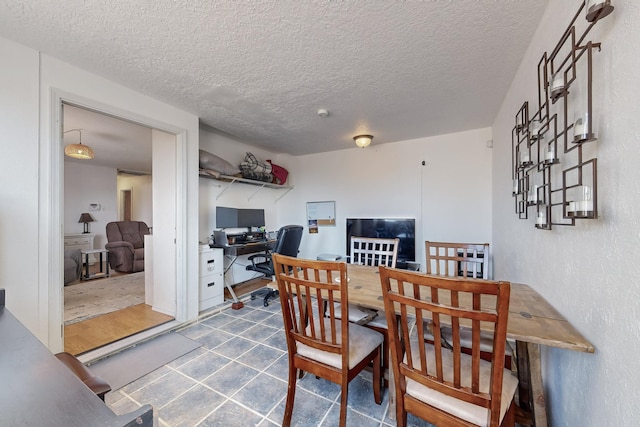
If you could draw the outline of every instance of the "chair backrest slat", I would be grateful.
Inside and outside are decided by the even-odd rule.
[[[346,264],[329,261],[315,261],[296,258],[273,253],[276,280],[280,296],[287,340],[289,351],[296,353],[297,345],[301,343],[313,348],[341,355],[344,363],[349,353],[348,330],[348,319],[346,303],[341,305],[342,318],[338,318],[334,305],[335,301],[348,302],[348,286],[340,286],[347,281]]]
[[[441,276],[455,277],[459,276],[480,279],[489,279],[488,271],[489,253],[489,243],[465,243],[439,242],[425,241],[426,267],[426,273]]]
[[[392,365],[398,380],[397,390],[399,398],[403,394],[407,379],[413,380],[427,387],[458,399],[489,409],[490,416],[499,418],[504,367],[504,357],[494,355],[504,354],[509,306],[510,283],[466,278],[450,278],[380,267],[380,274],[387,318],[399,314],[399,322],[388,321]],[[480,359],[480,340],[481,326],[484,333],[492,333],[495,351],[489,362]],[[472,355],[461,354],[460,333],[463,329],[472,331]],[[443,323],[452,328],[452,350],[441,344],[440,327]],[[481,364],[492,363],[488,382],[481,374]],[[430,320],[433,325],[433,344],[424,330],[430,323],[422,320]],[[406,326],[415,322],[416,331],[410,334]]]

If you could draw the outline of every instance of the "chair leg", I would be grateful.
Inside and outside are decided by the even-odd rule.
[[[404,395],[401,389],[394,384],[391,386],[395,387],[395,391],[396,397],[395,396],[396,408],[396,427],[407,427],[407,413],[404,407]],[[395,382],[399,382],[399,378],[395,377]]]
[[[269,303],[268,300],[271,298],[275,298],[279,296],[279,294],[278,290],[272,290],[264,296],[263,306],[266,307],[270,304]]]
[[[407,413],[404,409],[404,396],[401,395],[397,389],[396,396],[396,427],[407,427]]]
[[[275,298],[279,296],[279,294],[278,290],[268,288],[264,288],[258,290],[251,293],[251,300],[253,300],[258,297],[263,297],[263,306],[266,307],[269,305],[269,299]]]
[[[293,360],[289,359],[288,389],[287,394],[285,410],[282,426],[285,427],[290,427],[291,422],[293,407],[295,396],[298,371],[294,365]]]
[[[374,400],[379,406],[382,402],[382,394],[381,392],[383,379],[381,361],[381,357],[380,353],[382,348],[379,346],[376,351],[376,354],[373,360],[373,382]]]
[[[516,406],[515,404],[515,400],[512,400],[510,406],[505,415],[501,424],[501,426],[506,427],[514,427],[515,425],[515,410]]]
[[[396,427],[406,427],[407,425],[407,413],[403,410],[401,414],[400,411],[396,411],[398,412],[396,416]]]
[[[348,392],[348,381],[345,375],[343,375],[342,386],[341,399],[340,414],[339,427],[346,427],[347,410]]]

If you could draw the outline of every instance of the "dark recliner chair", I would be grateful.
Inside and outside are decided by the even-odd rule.
[[[149,229],[145,222],[137,221],[117,221],[106,224],[106,234],[108,242],[105,247],[109,252],[109,262],[112,269],[116,271],[128,273],[144,271],[144,236],[150,234]]]
[[[246,267],[247,270],[252,270],[263,274],[267,277],[271,277],[275,274],[271,256],[274,253],[276,253],[292,257],[297,257],[303,232],[303,227],[298,225],[288,225],[280,228],[277,235],[277,240],[273,249],[263,254],[259,254],[253,255],[248,258],[253,264]],[[254,292],[250,295],[252,300],[259,296],[264,298],[263,306],[268,307],[268,299],[278,296],[277,289],[265,288]],[[258,258],[263,258],[264,261],[255,263]]]

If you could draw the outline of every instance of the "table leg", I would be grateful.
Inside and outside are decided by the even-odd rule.
[[[390,420],[396,420],[396,396],[395,379],[392,367],[390,366],[388,369],[388,385],[389,407],[389,411],[388,416]],[[389,360],[391,364],[391,354],[389,354]]]
[[[103,254],[101,251],[99,254],[99,272],[102,273],[103,273]]]
[[[540,345],[532,343],[516,341],[516,347],[518,364],[519,390],[519,403],[522,410],[530,415],[532,425],[538,427],[548,427],[545,402],[544,391],[542,379]]]
[[[106,251],[105,260],[106,258],[106,277],[110,277],[109,262],[109,253],[110,252]]]
[[[240,309],[244,306],[242,302],[239,301],[233,289],[231,284],[228,283],[226,276],[226,274],[238,258],[239,257],[235,256],[231,257],[227,256],[230,260],[229,264],[225,267],[224,271],[223,276],[224,283],[233,299],[232,309]]]
[[[85,280],[87,280],[90,278],[89,265],[89,254],[85,254]]]

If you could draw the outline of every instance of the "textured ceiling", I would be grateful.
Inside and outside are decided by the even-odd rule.
[[[296,155],[354,147],[352,137],[359,133],[371,133],[378,144],[490,126],[494,118],[548,1],[544,0],[322,1],[74,0],[3,0],[0,4],[0,35],[28,46],[198,115],[203,123],[268,150]],[[330,111],[326,119],[316,115],[319,107]]]
[[[81,130],[82,143],[92,148],[95,153],[95,158],[89,162],[93,166],[102,166],[117,169],[131,173],[152,173],[152,129],[123,120],[66,104],[63,107],[63,145],[78,143],[80,139],[80,133],[72,130]],[[65,162],[87,164],[86,160],[72,158],[64,156]]]

